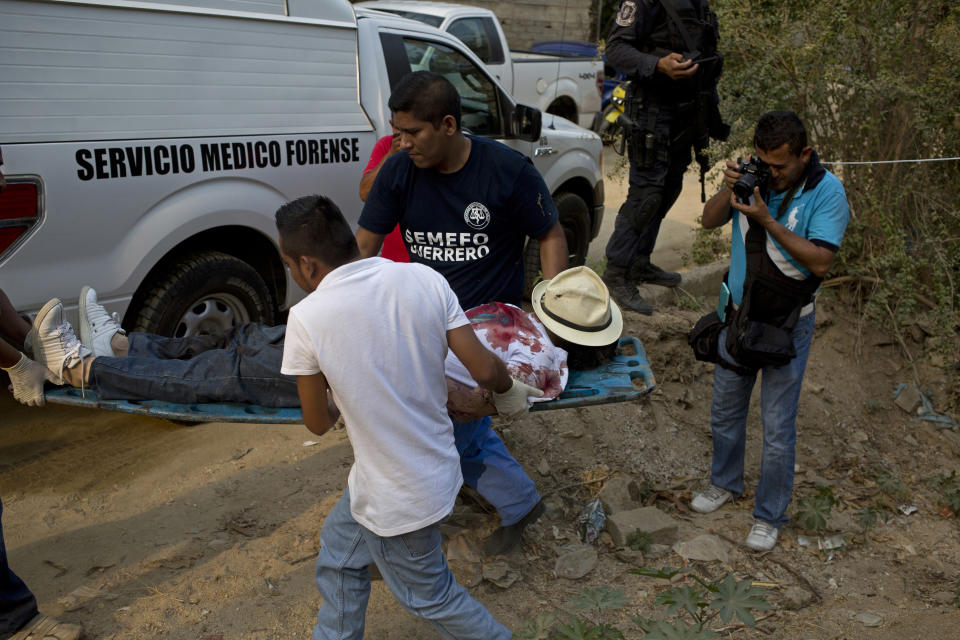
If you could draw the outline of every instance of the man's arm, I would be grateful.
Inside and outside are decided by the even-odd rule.
[[[568,267],[569,250],[562,227],[558,221],[544,236],[538,239],[539,244],[541,268],[544,280],[550,280]]]
[[[733,211],[729,205],[733,187],[742,174],[736,171],[738,164],[728,159],[723,174],[723,188],[706,202],[701,219],[701,223],[705,230],[721,226],[731,219]]]
[[[362,258],[368,258],[378,255],[382,247],[385,235],[383,234],[376,234],[362,227],[358,227],[355,238],[357,242],[359,249]]]
[[[731,218],[732,210],[730,206],[730,197],[734,193],[726,186],[708,200],[704,207],[701,219],[702,226],[706,229],[710,229],[722,226],[728,222]]]
[[[368,194],[374,183],[376,177],[380,169],[387,158],[385,155],[376,166],[362,176],[359,186],[359,196],[362,201],[366,201]]]
[[[373,168],[366,171],[362,176],[359,187],[359,196],[362,201],[366,201],[370,191],[381,168],[387,159],[396,153],[400,149],[399,140],[399,134],[395,133],[391,138],[391,144],[379,159]],[[377,153],[376,147],[373,153]]]
[[[335,424],[339,414],[328,400],[328,387],[326,379],[323,373],[318,373],[312,375],[296,377],[298,391],[304,423],[308,430],[318,435],[322,435]]]
[[[495,393],[504,393],[511,387],[512,380],[503,362],[480,342],[473,330],[471,325],[467,324],[447,331],[448,346],[467,369],[471,376],[477,383]]]
[[[511,378],[503,362],[480,342],[469,323],[447,331],[448,346],[465,366],[473,379],[494,393],[493,401],[499,415],[509,419],[517,418],[529,409],[528,397],[543,397],[543,391]]]
[[[14,366],[20,361],[22,354],[18,349],[8,343],[4,338],[0,337],[0,368],[9,368]]]
[[[738,203],[736,197],[731,191],[728,201],[731,206],[762,225],[770,236],[794,258],[810,271],[814,275],[821,278],[825,276],[831,267],[836,254],[828,248],[819,246],[795,233],[774,219],[760,196],[759,188],[755,188],[754,195],[754,205],[745,205]]]

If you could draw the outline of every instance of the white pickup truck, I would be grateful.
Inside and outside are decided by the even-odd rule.
[[[546,113],[557,115],[596,131],[601,123],[601,99],[604,78],[603,63],[599,58],[585,57],[557,56],[525,51],[510,50],[500,22],[492,11],[478,7],[419,0],[370,0],[356,5],[414,19],[452,34],[466,44],[519,103],[534,106]]]
[[[553,116],[515,103],[461,40],[413,20],[354,8],[345,0],[169,0],[159,3],[119,0],[0,0],[0,56],[4,89],[0,94],[0,137],[8,186],[0,195],[0,285],[20,311],[36,311],[50,297],[61,297],[72,315],[82,285],[94,286],[109,310],[119,312],[127,329],[179,336],[220,331],[243,321],[275,322],[301,295],[280,260],[273,214],[282,203],[303,195],[322,192],[336,202],[354,225],[363,206],[356,192],[374,141],[390,132],[387,100],[397,80],[412,69],[427,68],[444,74],[462,93],[463,123],[475,134],[495,138],[533,158],[558,205],[574,264],[583,264],[588,244],[599,229],[603,200],[600,139],[594,134]],[[527,248],[528,264],[536,264],[537,248],[534,241]]]

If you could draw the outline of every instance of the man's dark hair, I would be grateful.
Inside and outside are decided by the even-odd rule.
[[[275,218],[283,251],[292,258],[297,259],[305,255],[317,258],[328,267],[335,268],[361,256],[353,232],[335,203],[327,197],[316,195],[302,197],[283,205],[276,211]]]
[[[785,143],[793,155],[798,156],[807,145],[807,132],[803,123],[794,111],[778,110],[769,112],[761,116],[755,128],[754,145],[759,149],[767,152],[777,149]]]
[[[406,74],[399,80],[388,101],[388,106],[392,112],[410,112],[417,120],[429,122],[438,129],[444,117],[450,115],[455,118],[457,130],[461,128],[461,101],[460,96],[453,84],[442,75],[427,71],[417,71]]]

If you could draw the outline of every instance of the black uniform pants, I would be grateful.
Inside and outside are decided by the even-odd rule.
[[[650,107],[640,108],[636,114],[635,121],[643,131],[635,134],[640,140],[628,144],[628,156],[630,164],[628,194],[617,215],[613,231],[605,250],[608,263],[628,269],[638,258],[648,259],[655,245],[662,221],[680,194],[684,174],[692,159],[691,150],[696,139],[695,112],[680,110],[672,106],[662,105],[656,108],[655,118],[651,118]],[[644,144],[652,119],[655,123],[653,127],[653,146]]]

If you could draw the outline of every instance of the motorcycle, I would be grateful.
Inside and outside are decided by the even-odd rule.
[[[603,112],[603,120],[599,133],[604,143],[612,144],[615,152],[622,156],[626,148],[627,129],[633,124],[625,121],[625,103],[630,81],[623,81],[613,89],[609,102]]]

